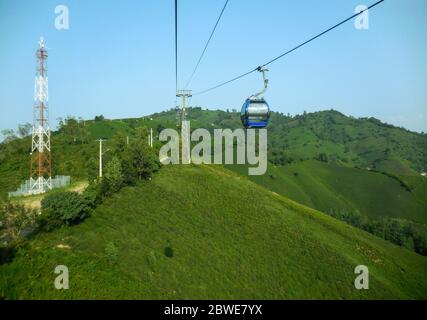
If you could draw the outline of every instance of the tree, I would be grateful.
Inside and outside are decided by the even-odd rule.
[[[111,142],[112,149],[114,153],[119,155],[125,151],[127,144],[127,137],[123,132],[119,131],[112,137]]]
[[[25,124],[20,124],[19,123],[17,132],[19,137],[22,138],[29,136],[31,132],[32,125],[29,123],[23,123]]]
[[[138,140],[142,140],[147,141],[147,140],[149,133],[149,129],[147,127],[143,126],[144,127],[140,127],[136,128],[135,133],[135,138]]]
[[[99,174],[99,162],[98,158],[90,157],[88,161],[86,163],[86,174],[90,181],[96,180],[98,178]]]
[[[130,184],[135,184],[136,180],[141,178],[142,176],[144,165],[144,151],[146,144],[144,140],[137,139],[133,141],[126,150],[127,151],[123,154],[122,163],[124,178],[125,183]]]
[[[76,192],[68,192],[60,192],[49,194],[41,201],[42,213],[38,219],[40,228],[49,231],[63,224],[68,224],[68,225],[80,222],[90,215],[92,203],[89,203],[88,199]]]
[[[160,163],[158,157],[158,155],[154,152],[152,148],[145,146],[143,149],[143,154],[145,154],[145,156],[143,160],[143,168],[141,177],[145,178],[146,179],[151,179],[152,174],[157,171],[160,167]]]
[[[22,236],[25,230],[34,226],[37,214],[35,210],[29,209],[22,205],[18,204],[14,204],[10,202],[5,203],[0,203],[0,238],[10,242],[16,240]]]
[[[315,158],[318,160],[324,162],[328,162],[328,157],[326,153],[321,153]]]
[[[123,181],[123,176],[122,171],[121,164],[119,160],[115,155],[107,164],[105,170],[105,178],[109,186],[111,191],[116,192],[122,187]]]
[[[5,129],[1,131],[1,135],[3,136],[3,143],[7,143],[16,139],[17,139],[17,137],[13,129]]]
[[[159,135],[165,128],[162,124],[158,124],[156,130]]]
[[[59,131],[63,133],[67,137],[75,143],[79,142],[82,143],[86,143],[89,137],[89,133],[85,125],[85,121],[81,118],[77,119],[68,115],[66,119],[59,118]]]
[[[159,169],[160,165],[155,149],[151,148],[146,142],[145,139],[136,139],[130,143],[128,147],[123,154],[122,159],[122,164],[124,180],[125,184],[134,184],[137,180],[150,178],[153,172],[157,171]]]

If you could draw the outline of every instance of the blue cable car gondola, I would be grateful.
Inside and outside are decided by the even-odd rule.
[[[246,99],[242,107],[240,116],[242,123],[245,128],[263,128],[267,126],[269,122],[270,116],[270,112],[268,104],[263,97],[263,95],[267,88],[268,80],[265,74],[268,69],[259,66],[258,71],[262,72],[263,76],[264,84],[264,89],[260,92]]]

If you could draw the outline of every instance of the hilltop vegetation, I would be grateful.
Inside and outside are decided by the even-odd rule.
[[[334,211],[358,211],[363,215],[374,219],[383,217],[400,218],[423,224],[427,223],[427,198],[425,194],[427,187],[427,179],[420,176],[414,176],[410,186],[402,185],[401,181],[382,173],[344,166],[336,162],[328,163],[312,159],[296,162],[283,166],[269,165],[267,173],[261,176],[247,176],[253,181],[273,191],[306,205],[327,213]],[[228,168],[243,175],[248,171],[244,166],[233,165]]]
[[[373,119],[352,119],[332,110],[292,117],[274,113],[269,131],[269,170],[264,176],[247,176],[246,166],[166,166],[150,180],[145,180],[156,168],[156,156],[140,158],[140,154],[147,154],[147,128],[153,128],[155,137],[165,127],[175,128],[175,111],[168,111],[137,119],[108,120],[100,116],[90,122],[70,117],[61,121],[59,130],[52,134],[53,174],[71,175],[73,180],[92,181],[83,195],[53,193],[44,202],[44,211],[59,214],[43,214],[38,218],[18,205],[10,208],[12,213],[28,214],[30,222],[36,221],[49,232],[37,232],[33,240],[18,242],[12,259],[0,266],[0,298],[319,298],[427,298],[427,258],[409,251],[421,244],[421,254],[425,247],[427,192],[426,179],[418,174],[426,165],[425,150],[426,136],[379,123]],[[6,192],[28,177],[30,138],[24,133],[0,144],[0,195],[5,200]],[[237,113],[192,108],[190,112],[191,128],[239,128],[240,124]],[[69,265],[73,290],[59,292],[52,287],[53,268],[59,264]],[[371,276],[370,291],[354,290],[354,267],[360,264],[368,265]],[[105,179],[94,185],[98,172],[98,144],[95,139],[108,139],[104,144]],[[400,245],[395,245],[353,227],[349,223]],[[296,203],[289,198],[350,223],[341,222],[325,214]],[[28,230],[28,225],[23,223],[9,226],[14,230]],[[381,151],[387,144],[389,152]],[[156,141],[154,151],[161,145]]]
[[[273,112],[268,134],[269,152],[268,159],[274,165],[284,165],[310,159],[318,159],[327,163],[336,162],[343,166],[375,170],[403,178],[404,183],[411,181],[417,186],[421,183],[409,177],[418,176],[420,172],[427,171],[427,135],[412,132],[383,123],[373,118],[357,119],[345,116],[337,111],[323,111],[290,117]],[[119,132],[131,139],[135,137],[136,129],[140,127],[153,128],[155,136],[164,128],[176,128],[176,114],[174,109],[141,118],[109,120],[97,115],[96,120],[86,121],[69,117],[60,121],[59,130],[52,135],[52,152],[53,172],[76,177],[88,177],[88,170],[96,169],[98,144],[94,140],[101,138],[110,139]],[[5,141],[0,144],[0,195],[4,197],[5,192],[17,187],[29,175],[29,157],[31,142],[25,125],[21,125],[18,129],[19,134],[9,131]],[[241,128],[238,112],[232,112],[203,110],[199,108],[189,108],[189,117],[192,129],[203,127],[211,131],[215,128]],[[109,154],[105,154],[108,160]]]
[[[368,224],[385,219],[394,219],[407,226],[413,227],[422,234],[427,235],[427,179],[418,173],[426,169],[426,136],[384,124],[373,118],[358,119],[347,117],[336,111],[324,111],[291,117],[273,112],[268,135],[269,142],[268,153],[269,165],[267,175],[248,177],[258,184],[298,202],[341,218],[360,214]],[[71,175],[73,180],[93,180],[98,175],[98,144],[95,140],[101,138],[108,139],[104,144],[104,165],[112,160],[114,150],[118,149],[123,152],[123,146],[138,140],[138,130],[144,127],[153,129],[157,146],[159,146],[156,137],[163,128],[176,128],[176,112],[171,110],[140,118],[109,120],[100,115],[89,121],[69,117],[60,121],[58,130],[52,134],[52,149],[53,174]],[[16,135],[9,131],[9,137],[0,146],[0,198],[5,199],[6,193],[28,178],[30,143],[27,126],[20,125]],[[202,127],[212,131],[216,128],[240,128],[241,124],[236,111],[210,111],[199,108],[190,108],[189,115],[192,130]],[[247,177],[247,169],[243,166],[230,166],[232,170]]]
[[[421,172],[427,171],[427,135],[413,132],[384,123],[374,118],[362,118],[358,119],[346,116],[334,110],[291,116],[273,112],[270,124],[268,128],[269,150],[269,160],[276,165],[283,165],[295,161],[317,158],[328,161],[338,161],[343,164],[353,167],[369,168],[398,175],[417,175]],[[202,127],[212,130],[216,128],[241,128],[238,112],[210,111],[199,108],[191,108],[188,113],[192,128]],[[153,121],[161,121],[173,125],[175,117],[174,110],[152,115]]]
[[[134,187],[126,187],[96,208],[89,219],[76,226],[62,228],[51,233],[40,234],[18,252],[12,263],[0,265],[0,298],[15,298],[79,299],[86,298],[242,299],[288,298],[319,299],[427,298],[426,258],[391,244],[323,214],[286,199],[218,166],[165,166],[149,181],[141,181]],[[56,290],[53,285],[54,269],[57,264],[68,265],[70,272],[70,290]],[[359,291],[354,288],[354,268],[361,264],[368,266],[370,273],[370,289]]]

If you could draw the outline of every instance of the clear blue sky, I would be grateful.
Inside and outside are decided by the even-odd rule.
[[[54,1],[0,0],[0,129],[15,128],[18,123],[32,122],[33,91],[35,66],[34,54],[39,36],[44,35],[49,51],[49,94],[51,126],[56,126],[56,117],[72,115],[89,119],[100,113],[109,118],[139,117],[174,106],[174,0],[107,1],[95,0]],[[352,21],[270,66],[270,87],[266,96],[273,110],[292,114],[333,108],[356,117],[373,116],[390,123],[418,131],[427,131],[427,41],[427,0],[387,0],[370,12],[370,30],[356,30]],[[304,0],[300,1],[272,0],[230,0],[227,8],[191,86],[196,91],[209,87],[255,67],[305,40],[353,13],[358,4],[371,4],[376,0]],[[187,80],[222,7],[225,0],[179,0],[179,78],[181,86]],[[207,94],[192,98],[191,104],[211,108],[240,108],[243,100],[261,86],[260,75],[255,73],[245,78]],[[54,28],[55,6],[63,3],[69,7],[70,29],[59,31]]]

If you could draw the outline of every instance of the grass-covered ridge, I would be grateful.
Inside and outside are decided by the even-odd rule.
[[[386,124],[372,118],[356,119],[331,110],[299,115],[292,117],[273,112],[268,131],[268,148],[269,170],[264,176],[253,176],[249,178],[268,189],[305,205],[335,216],[362,215],[364,229],[386,239],[394,238],[393,242],[423,254],[427,245],[427,178],[419,175],[427,166],[427,135],[412,132]],[[162,145],[157,141],[158,133],[164,128],[176,128],[176,115],[174,109],[139,118],[109,120],[98,116],[95,120],[65,119],[61,121],[59,130],[52,134],[52,152],[53,174],[71,175],[72,181],[91,181],[98,173],[98,144],[96,139],[103,138],[109,139],[104,143],[104,164],[109,163],[117,146],[127,139],[131,143],[137,140],[137,131],[142,127],[153,128],[155,147]],[[7,191],[15,189],[23,181],[28,178],[29,166],[30,139],[27,137],[0,144],[0,201],[6,198]],[[189,115],[192,130],[199,127],[208,128],[211,132],[216,128],[240,128],[241,124],[237,113],[232,111],[206,110],[199,108],[190,108]],[[237,165],[233,170],[247,177],[247,168]],[[399,223],[397,227],[387,227],[391,223]],[[371,224],[377,232],[372,232]],[[360,224],[351,223],[360,228]]]
[[[74,227],[65,227],[50,233],[40,234],[19,252],[12,263],[0,265],[0,298],[164,298],[168,299],[211,298],[301,298],[305,299],[320,298],[427,298],[427,258],[407,251],[334,219],[324,214],[298,204],[218,166],[166,166],[149,181],[143,181],[135,187],[126,187],[99,206],[88,220]],[[70,272],[70,289],[61,292],[53,288],[54,269],[57,264],[68,265]],[[354,289],[354,267],[360,264],[368,265],[370,272],[370,289],[362,291]],[[112,243],[117,250],[117,260],[111,261],[108,253]]]
[[[321,111],[291,117],[273,112],[268,131],[269,151],[268,158],[271,163],[281,165],[321,157],[330,162],[338,162],[344,166],[378,170],[403,177],[420,176],[420,172],[427,171],[427,135],[413,132],[382,123],[374,118],[355,119],[344,115],[336,111]],[[69,175],[79,178],[87,178],[88,166],[96,167],[98,146],[95,140],[101,138],[111,139],[119,132],[133,139],[137,127],[153,128],[155,139],[162,128],[176,128],[176,111],[170,110],[139,118],[109,120],[103,119],[82,121],[81,125],[85,132],[80,134],[67,129],[52,134],[52,162],[53,174]],[[4,197],[6,193],[18,187],[23,180],[28,178],[31,142],[30,137],[0,144],[0,197]],[[189,115],[192,130],[200,127],[212,130],[216,128],[241,128],[238,112],[214,110],[203,110],[199,108],[189,108]],[[105,148],[109,147],[107,140]]]
[[[405,177],[405,181],[408,180],[407,187],[399,180],[382,173],[358,168],[353,168],[336,163],[327,163],[315,160],[307,160],[282,166],[269,165],[267,173],[261,176],[247,176],[253,181],[271,190],[300,203],[327,213],[335,210],[358,211],[363,215],[374,219],[386,217],[404,219],[423,224],[427,224],[427,179],[421,176]],[[241,175],[246,175],[247,169],[243,166],[234,165],[228,167]]]

